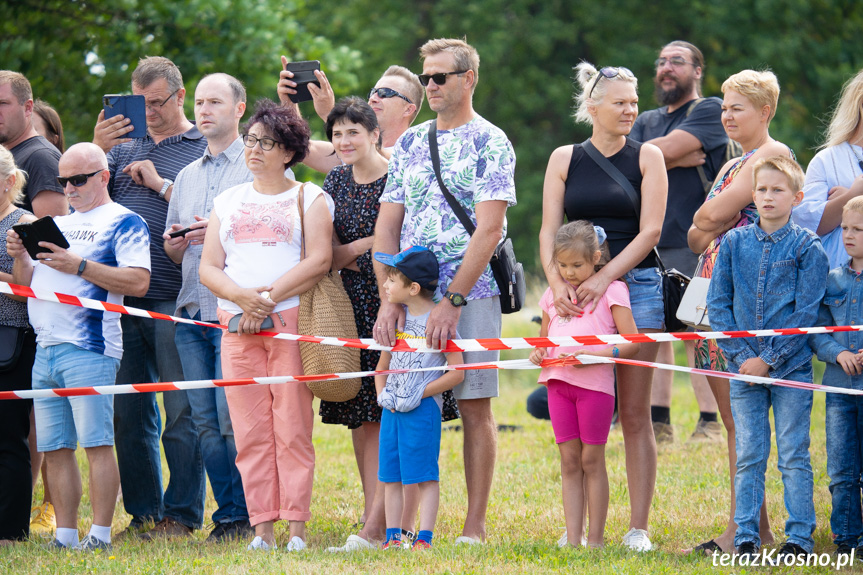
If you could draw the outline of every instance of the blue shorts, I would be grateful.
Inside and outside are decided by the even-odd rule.
[[[37,433],[37,446],[39,453],[62,449],[75,449],[79,443],[84,448],[114,445],[113,406],[114,395],[93,395],[89,396],[42,398],[33,400]],[[79,348],[73,344],[65,343],[44,348],[38,345],[33,370],[32,389],[66,389],[102,385],[114,385],[121,360]]]
[[[628,286],[630,295],[631,310],[638,330],[651,329],[660,330],[664,329],[664,303],[662,291],[661,277],[657,267],[650,268],[636,268],[625,274],[624,279]]]
[[[378,480],[384,483],[400,483],[406,485],[439,480],[439,472],[438,461],[440,449],[441,429],[441,411],[433,397],[423,399],[418,407],[408,412],[393,412],[383,409],[380,432]]]

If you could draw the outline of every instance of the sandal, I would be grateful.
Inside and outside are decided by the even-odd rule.
[[[716,541],[712,539],[702,543],[693,548],[689,553],[693,555],[696,554],[700,554],[706,556],[711,556],[716,553],[724,553],[723,549],[715,542]]]

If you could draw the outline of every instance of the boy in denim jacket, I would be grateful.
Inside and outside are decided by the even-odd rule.
[[[753,224],[730,230],[725,237],[717,258],[707,298],[711,328],[722,331],[814,326],[824,292],[824,279],[828,272],[828,261],[817,235],[790,222],[791,211],[802,199],[803,171],[795,161],[785,157],[764,158],[755,164],[753,199],[760,217]],[[734,519],[738,526],[734,539],[738,553],[752,557],[760,551],[759,512],[763,502],[765,475],[770,448],[769,409],[773,406],[778,454],[778,467],[782,475],[788,519],[785,526],[786,540],[777,553],[777,560],[788,554],[798,556],[810,554],[814,544],[812,536],[816,525],[813,495],[813,475],[810,462],[809,437],[812,391],[730,380],[731,407],[736,429],[737,472],[735,478],[736,510]],[[806,335],[718,340],[732,373],[813,382],[811,355]]]
[[[829,392],[826,399],[827,468],[832,496],[831,526],[837,555],[852,555],[863,537],[863,527],[861,501],[861,443],[863,439],[863,397]],[[857,195],[844,205],[841,227],[844,245],[849,257],[847,262],[829,273],[825,295],[819,312],[818,325],[841,326],[863,324],[863,214],[863,197]],[[859,390],[863,389],[863,378],[861,374],[863,363],[863,336],[859,331],[809,335],[809,342],[819,358],[827,364],[822,384]]]

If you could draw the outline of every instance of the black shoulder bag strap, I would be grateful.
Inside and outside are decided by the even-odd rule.
[[[629,180],[600,152],[599,152],[588,138],[582,144],[582,148],[595,163],[624,190],[635,209],[636,217],[640,222],[640,207],[641,203],[640,198]],[[662,262],[657,249],[655,246],[653,250],[659,268],[664,273],[665,267]]]
[[[436,136],[436,120],[432,120],[429,129],[428,135],[431,158],[437,181],[442,192],[454,213],[468,233],[472,236],[476,228],[464,209],[461,205],[449,191],[442,178],[440,168],[440,162],[438,144]]]

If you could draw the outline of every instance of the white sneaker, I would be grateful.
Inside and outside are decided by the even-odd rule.
[[[455,545],[460,545],[465,544],[470,546],[475,545],[482,545],[483,543],[481,540],[474,538],[466,536],[459,536],[455,541]]]
[[[640,529],[633,528],[622,538],[622,544],[632,550],[638,552],[651,551],[653,546],[648,536],[647,531]]]
[[[286,547],[286,551],[291,552],[301,551],[306,549],[306,543],[298,536],[294,536],[289,542]]]
[[[272,546],[266,543],[260,536],[256,536],[248,546],[247,550],[253,551],[257,550],[264,551],[268,551],[277,549],[277,547],[274,543]]]
[[[357,535],[348,535],[345,545],[341,547],[328,547],[327,551],[332,553],[337,552],[350,552],[368,550],[374,550],[378,548],[376,545]]]
[[[569,542],[567,533],[566,529],[563,534],[557,542],[558,547],[563,548],[567,546]],[[587,538],[583,536],[582,537],[580,542],[582,547],[587,547]]]

